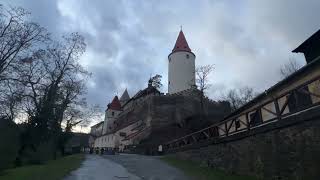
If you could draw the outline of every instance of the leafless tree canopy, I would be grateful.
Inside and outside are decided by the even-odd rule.
[[[247,87],[243,87],[243,88],[236,89],[232,89],[227,92],[225,96],[224,94],[224,99],[230,103],[231,109],[233,111],[239,108],[245,104],[253,99],[256,95],[256,94],[252,88]]]
[[[209,80],[208,78],[209,74],[213,71],[214,67],[213,65],[205,65],[203,66],[197,67],[195,73],[196,71],[196,82],[199,89],[202,93],[209,88],[210,88],[211,85],[209,84]]]
[[[66,139],[65,135],[69,133],[75,125],[86,125],[93,118],[97,111],[98,107],[88,105],[83,97],[86,92],[85,83],[91,75],[79,63],[80,56],[85,52],[86,46],[84,38],[79,33],[71,33],[58,40],[52,39],[45,29],[39,25],[35,23],[27,21],[28,12],[21,8],[6,8],[0,5],[0,118],[14,120],[17,116],[21,114],[25,116],[24,127],[21,142],[21,149],[19,152],[23,153],[25,148],[31,148],[35,151],[39,144],[50,141],[55,145],[57,149],[62,148]]]
[[[287,77],[301,68],[301,66],[295,59],[291,58],[292,59],[288,59],[290,60],[280,68],[280,73],[283,78]]]
[[[200,107],[201,111],[200,113],[201,119],[204,113],[204,104],[205,92],[210,86],[209,79],[209,74],[213,71],[214,67],[213,65],[207,65],[203,66],[197,67],[195,72],[196,76],[196,81],[198,88],[200,91]]]
[[[45,49],[40,49],[36,51],[29,57],[30,61],[21,63],[17,79],[12,80],[18,82],[24,87],[23,100],[24,105],[23,110],[27,113],[29,122],[39,126],[42,124],[49,125],[51,129],[60,128],[65,118],[65,114],[72,105],[83,105],[85,101],[80,98],[85,91],[85,87],[84,83],[89,75],[80,65],[78,62],[79,57],[85,50],[85,45],[83,37],[76,33],[64,37],[62,42],[50,42]],[[43,119],[40,117],[47,117]]]
[[[4,6],[0,6],[0,81],[6,77],[6,71],[9,71],[12,65],[16,64],[20,60],[26,55],[41,42],[42,42],[48,39],[48,35],[45,29],[36,23],[25,21],[29,14],[28,12],[21,8],[5,8]]]

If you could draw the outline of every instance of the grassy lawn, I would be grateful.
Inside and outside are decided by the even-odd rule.
[[[49,161],[45,164],[41,165],[33,165],[10,169],[1,172],[0,176],[0,180],[44,180],[42,179],[49,180],[60,180],[71,171],[78,168],[81,164],[81,163],[84,159],[84,155],[80,154],[76,155],[67,156],[56,160]]]
[[[161,159],[171,165],[176,167],[184,172],[191,177],[193,177],[197,179],[198,180],[256,180],[256,178],[245,176],[229,175],[221,171],[206,167],[202,167],[198,164],[189,161],[183,160],[179,160],[173,157],[169,156],[166,156]]]

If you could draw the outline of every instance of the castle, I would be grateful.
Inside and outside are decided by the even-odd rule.
[[[119,100],[117,96],[114,97],[111,103],[109,103],[105,112],[105,120],[91,127],[91,134],[92,136],[90,141],[91,147],[99,150],[114,149],[122,151],[129,146],[142,144],[147,142],[155,144],[160,144],[167,141],[172,138],[178,137],[191,132],[187,124],[193,124],[189,121],[197,121],[197,115],[203,111],[207,116],[211,116],[214,119],[220,119],[230,111],[229,104],[225,102],[215,102],[205,98],[204,106],[200,109],[199,89],[197,91],[195,80],[195,55],[191,50],[187,42],[182,29],[179,34],[174,47],[168,58],[168,93],[166,94],[160,92],[157,88],[153,87],[151,79],[150,79],[146,88],[137,92],[131,99],[126,88]],[[195,124],[200,124],[200,122],[195,122]],[[207,109],[213,109],[210,111]]]

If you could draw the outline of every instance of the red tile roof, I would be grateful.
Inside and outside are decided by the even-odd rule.
[[[183,32],[182,29],[179,33],[178,37],[176,41],[176,43],[172,51],[173,52],[182,51],[186,51],[191,52],[191,49],[189,47]]]
[[[108,109],[116,110],[121,111],[121,106],[120,102],[118,98],[118,96],[115,96],[111,103],[109,104],[108,105]]]

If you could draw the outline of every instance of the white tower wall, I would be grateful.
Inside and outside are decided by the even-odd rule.
[[[170,54],[168,58],[169,58],[168,79],[168,93],[171,94],[185,90],[190,88],[195,85],[195,56],[192,52],[182,51],[177,51],[179,52],[174,52]]]
[[[114,123],[117,117],[121,112],[121,111],[114,110],[110,109],[109,109],[105,111],[105,117],[103,130],[103,134],[107,133],[113,130],[115,125]]]

